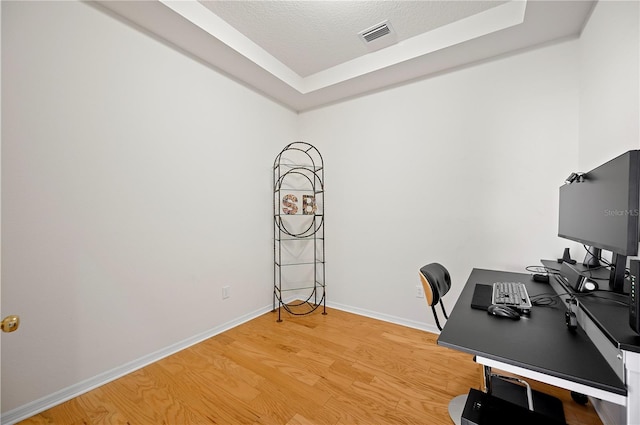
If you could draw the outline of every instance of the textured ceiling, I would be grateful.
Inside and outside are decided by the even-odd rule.
[[[234,1],[186,0],[98,0],[89,3],[167,42],[169,46],[183,51],[234,79],[296,111],[307,110],[508,54],[579,36],[596,2],[591,0],[514,0],[509,1],[457,0],[358,0]],[[388,19],[395,31],[392,35],[380,38],[366,46],[357,33]]]
[[[305,77],[350,60],[367,54],[370,50],[358,36],[359,32],[388,19],[396,33],[396,40],[399,42],[500,5],[506,1],[314,1],[222,1],[200,0],[203,5],[301,76]]]

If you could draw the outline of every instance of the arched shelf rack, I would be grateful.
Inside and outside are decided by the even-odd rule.
[[[311,144],[301,141],[289,143],[276,157],[273,166],[273,194],[274,268],[273,310],[278,312],[278,322],[282,321],[281,309],[295,316],[310,314],[322,306],[323,314],[326,314],[325,251],[324,194],[324,164],[320,152]]]

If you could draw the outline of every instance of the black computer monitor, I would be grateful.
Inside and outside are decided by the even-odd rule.
[[[627,256],[634,256],[638,254],[639,234],[638,218],[640,210],[639,200],[640,196],[640,150],[631,150],[617,157],[584,174],[580,177],[560,187],[559,194],[559,221],[558,236],[611,252],[612,256],[612,268],[610,280],[610,288],[617,292],[622,292],[623,288]]]

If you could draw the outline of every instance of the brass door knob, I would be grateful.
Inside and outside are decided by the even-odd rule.
[[[15,315],[11,315],[4,318],[1,323],[1,328],[3,332],[13,332],[17,330],[19,326],[20,322],[20,320],[19,316]]]

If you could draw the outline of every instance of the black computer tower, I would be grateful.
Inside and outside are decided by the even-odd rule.
[[[553,418],[499,398],[475,389],[470,389],[461,419],[461,425],[511,425],[515,424],[522,425],[566,425],[565,421],[559,421]]]

